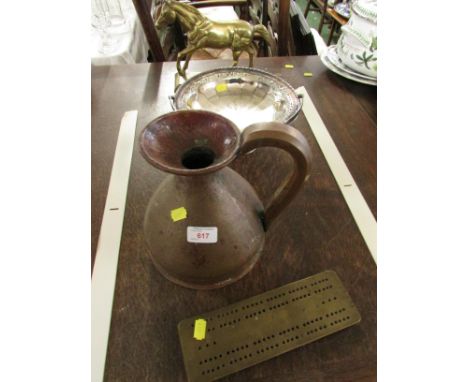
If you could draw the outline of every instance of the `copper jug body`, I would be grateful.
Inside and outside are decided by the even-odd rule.
[[[140,135],[140,149],[146,160],[155,167],[169,173],[150,199],[144,219],[144,234],[154,265],[168,279],[183,286],[196,289],[209,289],[221,287],[236,281],[249,272],[260,257],[264,245],[266,229],[298,192],[308,175],[311,157],[310,149],[305,138],[296,130],[289,126],[275,122],[250,125],[241,134],[233,122],[217,114],[206,111],[182,110],[160,116],[147,125]],[[265,208],[251,185],[239,174],[226,166],[238,156],[262,146],[279,147],[289,152],[294,159],[295,169],[285,185],[276,192],[272,202]]]

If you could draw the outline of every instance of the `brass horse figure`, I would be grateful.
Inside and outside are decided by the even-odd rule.
[[[164,0],[159,16],[156,21],[155,26],[159,29],[173,23],[177,20],[180,24],[185,33],[187,31],[187,47],[177,54],[177,71],[182,77],[186,79],[186,70],[191,57],[196,50],[204,48],[211,48],[218,49],[231,48],[233,57],[233,66],[237,66],[239,57],[244,50],[249,54],[249,66],[253,67],[253,57],[256,51],[256,47],[254,43],[254,38],[262,38],[271,46],[271,38],[267,29],[261,24],[253,26],[246,21],[240,20],[235,20],[231,22],[214,22],[202,15],[196,8],[191,5],[173,0]],[[185,57],[185,62],[182,69],[179,62]]]

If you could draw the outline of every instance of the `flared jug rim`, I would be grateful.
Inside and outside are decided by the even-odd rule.
[[[241,145],[241,134],[236,124],[227,118],[214,112],[203,110],[178,110],[161,115],[149,122],[141,132],[139,140],[140,151],[145,160],[153,166],[165,172],[187,176],[207,174],[219,170],[233,161],[236,157]]]

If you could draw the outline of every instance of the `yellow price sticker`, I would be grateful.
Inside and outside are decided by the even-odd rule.
[[[294,68],[294,65],[290,64],[286,64],[283,66],[287,69],[291,69]]]
[[[194,332],[193,337],[198,340],[202,340],[205,339],[206,327],[207,323],[206,320],[202,319],[196,319],[195,321],[194,328]]]
[[[175,222],[185,219],[186,219],[187,215],[187,210],[183,207],[182,207],[175,209],[171,210],[170,214],[172,219],[174,223]]]
[[[218,92],[223,92],[227,91],[228,87],[227,84],[223,83],[220,83],[216,85],[215,90]]]

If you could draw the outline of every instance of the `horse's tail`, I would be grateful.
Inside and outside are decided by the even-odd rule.
[[[258,24],[253,27],[253,37],[260,37],[264,39],[270,47],[273,43],[272,38],[268,30],[264,25]]]

